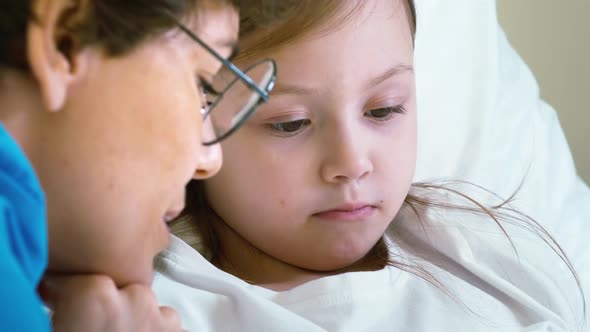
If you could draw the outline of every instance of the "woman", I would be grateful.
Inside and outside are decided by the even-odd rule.
[[[216,173],[221,165],[220,148],[214,144],[235,130],[254,110],[258,101],[267,99],[275,64],[266,61],[256,68],[265,73],[259,80],[250,80],[224,59],[234,54],[239,23],[236,4],[228,0],[93,1],[39,0],[33,1],[11,0],[0,4],[0,210],[1,299],[4,312],[1,319],[6,330],[47,331],[49,323],[35,290],[47,264],[46,279],[40,292],[54,312],[53,325],[56,330],[160,331],[179,328],[178,320],[171,309],[158,308],[149,288],[154,256],[168,245],[169,237],[167,223],[183,210],[185,184],[192,179],[204,179]],[[244,99],[232,101],[230,116],[215,113],[204,97],[224,91],[225,87],[212,87],[210,83],[221,66],[232,72],[231,86],[246,85],[251,91]],[[203,128],[204,118],[212,120]]]

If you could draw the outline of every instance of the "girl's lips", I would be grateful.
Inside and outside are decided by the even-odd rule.
[[[349,207],[341,209],[341,208],[329,210],[314,214],[313,216],[323,219],[327,220],[342,221],[354,221],[363,220],[368,218],[372,216],[375,210],[375,207],[370,205],[363,205],[361,206]]]

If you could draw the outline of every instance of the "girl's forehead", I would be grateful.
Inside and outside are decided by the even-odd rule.
[[[362,10],[366,12],[357,14],[339,28],[320,35],[312,35],[299,39],[285,47],[270,54],[279,64],[278,81],[283,77],[307,79],[315,74],[330,72],[330,68],[337,72],[344,73],[351,70],[359,75],[367,74],[373,76],[398,64],[411,67],[413,62],[413,40],[407,17],[404,13],[391,15],[394,6],[390,5],[389,14],[384,10],[369,10],[371,6],[365,6]],[[374,2],[391,2],[377,0]]]
[[[299,6],[287,6],[283,14],[268,17],[259,13],[255,10],[242,10],[241,15],[242,20],[240,36],[240,54],[237,60],[241,62],[250,62],[252,58],[257,58],[267,56],[273,56],[279,53],[292,50],[294,46],[300,46],[310,40],[321,40],[325,42],[324,37],[334,35],[348,37],[354,37],[352,31],[369,23],[374,25],[374,20],[390,21],[388,25],[397,24],[398,28],[408,32],[408,39],[413,44],[414,18],[410,0],[368,0],[364,1],[302,0]],[[386,35],[387,32],[380,30],[373,30],[372,34]]]

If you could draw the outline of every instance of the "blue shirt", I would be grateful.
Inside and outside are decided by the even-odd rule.
[[[43,304],[36,291],[39,282],[46,267],[48,251],[45,200],[43,192],[30,163],[20,148],[0,123],[0,331],[10,332],[15,331],[50,331],[50,321],[43,308]]]

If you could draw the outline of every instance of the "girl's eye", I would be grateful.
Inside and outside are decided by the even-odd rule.
[[[365,116],[371,117],[378,121],[385,121],[390,119],[396,114],[405,114],[406,112],[403,106],[397,106],[393,107],[387,107],[376,109],[371,110],[366,112]]]
[[[308,119],[301,119],[299,120],[283,122],[279,122],[268,124],[269,128],[274,131],[282,135],[293,135],[301,131],[311,124],[311,121]]]

